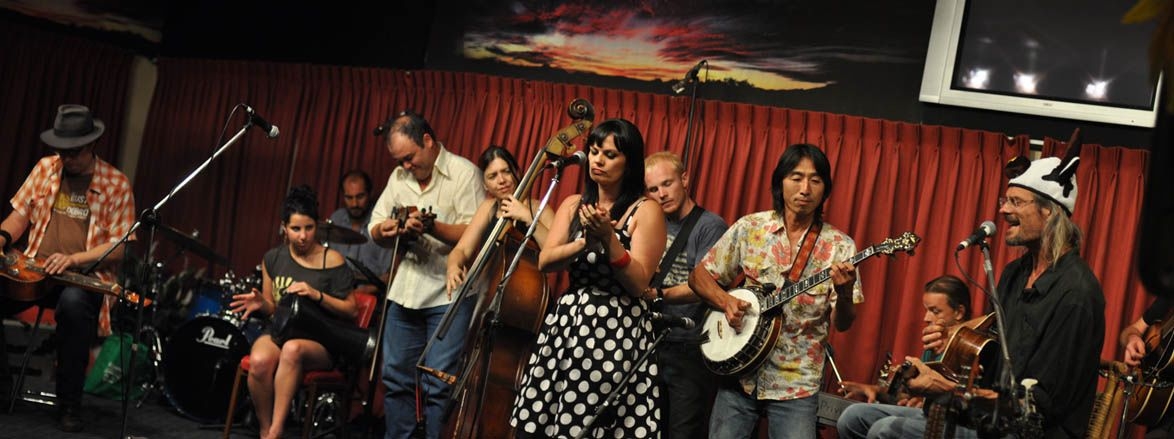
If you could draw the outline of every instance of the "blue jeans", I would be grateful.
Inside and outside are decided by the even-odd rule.
[[[383,353],[382,379],[386,389],[384,408],[386,428],[386,438],[409,438],[416,425],[416,389],[417,365],[426,344],[431,338],[448,309],[448,305],[422,309],[408,309],[392,301],[388,306],[382,345]],[[433,344],[425,358],[424,364],[429,367],[452,374],[456,374],[476,300],[466,300],[457,313],[444,339]],[[451,386],[430,375],[423,374],[421,385],[426,432],[428,438],[439,438]]]
[[[922,409],[888,404],[878,404],[858,403],[850,406],[841,414],[837,422],[836,428],[840,439],[858,439],[873,438],[882,431],[889,429],[889,424],[899,418],[924,419]]]
[[[861,403],[849,406],[841,415],[837,423],[837,429],[840,439],[857,438],[877,439],[888,438],[907,438],[911,439],[924,437],[927,422],[922,409],[883,404],[869,404]],[[955,430],[955,439],[970,439],[977,438],[976,431],[958,426]]]
[[[799,399],[782,401],[772,400],[758,400],[741,392],[737,387],[724,386],[718,390],[712,412],[709,433],[710,438],[721,439],[740,439],[750,437],[761,415],[765,414],[769,420],[769,439],[811,439],[816,437],[816,414],[818,406],[818,396],[813,396]]]

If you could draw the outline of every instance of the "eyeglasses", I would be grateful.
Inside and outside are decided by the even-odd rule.
[[[1023,199],[1015,198],[999,197],[997,206],[1000,208],[1008,204],[1015,208],[1019,208],[1025,205],[1030,204],[1036,201],[1033,199]]]
[[[79,156],[86,148],[82,147],[81,148],[67,149],[53,149],[54,153],[63,158],[75,158]]]

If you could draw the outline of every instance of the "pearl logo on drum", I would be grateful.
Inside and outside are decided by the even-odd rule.
[[[215,337],[215,328],[208,326],[202,327],[202,335],[197,341],[198,343],[222,349],[228,349],[233,335],[228,333],[224,338],[220,339]]]

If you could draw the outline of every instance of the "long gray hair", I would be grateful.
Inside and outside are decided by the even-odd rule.
[[[1079,253],[1082,240],[1082,231],[1071,219],[1062,206],[1048,198],[1032,191],[1037,208],[1047,209],[1049,214],[1042,233],[1040,245],[1040,257],[1050,265],[1054,267],[1060,257],[1070,250]]]

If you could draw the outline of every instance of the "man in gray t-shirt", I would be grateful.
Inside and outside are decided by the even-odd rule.
[[[697,263],[720,238],[727,228],[725,221],[719,216],[696,205],[688,193],[688,176],[679,157],[669,152],[660,152],[645,158],[645,181],[648,197],[660,204],[665,214],[668,237],[665,257],[672,257],[673,261],[659,285],[652,285],[646,296],[657,300],[661,312],[681,317],[688,317],[698,323],[705,307],[687,284],[689,274]],[[659,349],[659,365],[666,389],[668,437],[676,439],[705,438],[707,433],[707,416],[717,380],[705,367],[701,361],[699,345],[701,341],[699,324],[692,329],[673,328]],[[690,214],[698,215],[687,236],[680,236]],[[676,239],[688,239],[681,250],[669,256]]]

